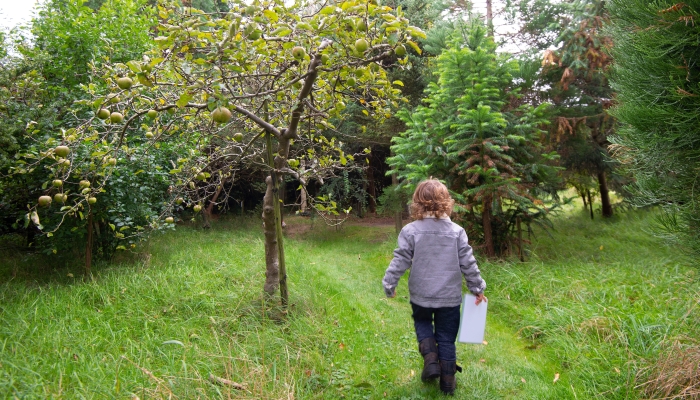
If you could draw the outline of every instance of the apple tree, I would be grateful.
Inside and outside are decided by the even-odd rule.
[[[158,24],[154,7],[148,5],[149,0],[106,1],[100,8],[89,8],[84,0],[45,0],[38,7],[37,14],[26,29],[13,30],[10,35],[13,50],[0,64],[0,234],[11,233],[25,235],[28,250],[66,256],[65,261],[71,263],[73,249],[85,248],[85,265],[88,270],[92,256],[109,257],[117,246],[124,245],[115,234],[102,234],[113,225],[123,224],[122,219],[131,218],[126,223],[133,226],[144,225],[145,219],[137,216],[145,214],[157,215],[161,205],[148,200],[162,198],[162,192],[168,188],[168,177],[151,168],[144,173],[135,174],[140,168],[134,163],[120,163],[111,169],[121,178],[111,180],[111,185],[118,185],[123,191],[109,189],[109,196],[101,195],[89,212],[83,212],[84,218],[63,218],[56,205],[39,211],[37,215],[46,235],[40,235],[40,231],[30,224],[26,207],[43,194],[53,195],[61,191],[73,200],[79,181],[88,175],[87,169],[101,166],[80,163],[82,153],[76,150],[72,155],[74,181],[69,180],[63,189],[53,189],[53,172],[48,174],[56,160],[44,158],[47,148],[61,143],[63,134],[91,115],[91,109],[74,102],[92,97],[79,87],[91,82],[104,90],[106,83],[94,80],[90,70],[105,63],[125,62],[140,56],[154,45],[148,30]],[[95,234],[94,247],[88,240],[91,228]],[[61,220],[61,231],[48,235]],[[119,209],[128,209],[129,216],[119,216]],[[165,156],[158,156],[154,161],[164,164]],[[135,185],[138,191],[130,190]]]
[[[358,96],[367,112],[389,117],[401,99],[400,82],[388,81],[385,66],[406,66],[406,45],[418,49],[414,39],[425,36],[420,29],[410,26],[400,10],[380,5],[374,0],[354,0],[317,3],[304,1],[257,0],[252,3],[232,2],[228,13],[211,13],[165,1],[159,3],[156,49],[126,63],[114,63],[93,71],[94,79],[109,83],[108,94],[94,84],[84,86],[94,97],[82,103],[92,108],[92,116],[48,142],[42,155],[55,182],[57,194],[69,186],[73,195],[59,209],[43,196],[30,212],[30,217],[45,205],[70,218],[108,189],[115,164],[143,159],[143,169],[148,169],[147,155],[166,151],[173,155],[169,172],[172,183],[165,199],[168,210],[142,231],[172,223],[175,210],[189,206],[198,213],[206,200],[248,168],[265,168],[267,176],[262,218],[265,237],[266,280],[263,291],[272,296],[279,286],[283,304],[287,304],[287,296],[278,187],[284,174],[292,175],[302,183],[352,159],[335,140],[322,136],[322,131],[334,128],[329,119],[339,116],[350,96]],[[136,143],[145,144],[146,151],[136,151]],[[120,233],[125,239],[137,233]],[[73,158],[80,155],[78,166]]]

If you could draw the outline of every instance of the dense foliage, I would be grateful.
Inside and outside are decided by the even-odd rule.
[[[150,50],[122,62],[105,57],[104,63],[89,65],[91,81],[80,86],[89,97],[77,100],[73,126],[55,133],[28,126],[34,136],[44,135],[19,156],[21,165],[13,169],[14,175],[43,174],[46,180],[36,201],[29,204],[24,226],[32,224],[51,238],[67,229],[67,221],[86,220],[87,254],[91,254],[95,218],[111,228],[96,231],[129,241],[118,247],[125,248],[150,230],[172,227],[185,205],[197,213],[206,208],[209,197],[214,200],[242,174],[264,170],[266,190],[263,202],[263,227],[265,232],[267,277],[264,291],[272,295],[280,286],[283,304],[287,301],[279,189],[284,175],[292,175],[304,186],[311,177],[320,178],[337,165],[346,166],[354,157],[345,153],[340,141],[324,136],[322,130],[333,129],[330,117],[338,117],[346,107],[345,98],[359,98],[366,112],[386,117],[399,98],[401,82],[387,80],[386,67],[406,64],[406,47],[418,49],[415,39],[425,36],[421,29],[409,25],[401,10],[365,1],[346,1],[328,5],[300,2],[264,1],[231,3],[228,12],[208,12],[173,1],[160,1],[154,10],[159,20]],[[146,192],[158,195],[158,199],[142,199],[156,210],[127,210],[128,220],[114,205],[107,210],[123,218],[118,222],[98,212],[100,200],[110,199],[114,190],[124,188],[124,167],[133,166],[131,177],[154,170],[162,187]],[[45,224],[46,216],[52,216],[51,224]],[[72,82],[65,80],[61,85],[71,87]],[[101,10],[113,2],[104,2]],[[133,222],[136,215],[143,221]]]
[[[697,42],[700,38],[700,9],[697,2],[681,3],[670,1],[637,1],[611,1],[609,7],[614,23],[610,31],[615,45],[612,53],[615,60],[612,78],[614,87],[618,93],[618,104],[613,112],[623,124],[615,140],[616,157],[634,174],[635,182],[627,188],[634,194],[634,203],[640,206],[661,205],[668,213],[660,219],[664,234],[670,238],[684,243],[696,253],[700,253],[700,192],[696,189],[700,182],[698,172],[700,165],[699,98],[700,68],[697,64],[698,50]]]
[[[608,50],[612,43],[610,39],[602,30],[608,19],[605,1],[589,0],[554,1],[549,0],[528,0],[510,4],[511,21],[523,24],[517,38],[527,44],[526,57],[542,62],[540,73],[530,90],[529,95],[534,102],[546,101],[552,104],[549,147],[557,151],[561,157],[560,165],[565,168],[563,175],[567,185],[574,187],[588,205],[593,218],[592,196],[600,194],[602,215],[609,218],[613,213],[609,193],[609,186],[619,190],[625,179],[617,168],[617,163],[608,155],[609,138],[615,131],[616,123],[608,111],[613,102],[614,95],[608,81],[607,70],[611,60]]]
[[[167,186],[155,168],[146,173],[138,173],[144,168],[131,162],[113,166],[106,162],[100,163],[103,169],[108,167],[122,179],[122,191],[114,191],[89,207],[82,207],[69,219],[51,209],[33,214],[27,211],[28,205],[34,203],[39,195],[65,194],[70,198],[79,197],[78,181],[84,178],[86,167],[80,161],[90,156],[87,147],[72,154],[73,165],[65,168],[72,177],[59,187],[54,186],[46,172],[53,167],[45,162],[31,163],[42,158],[47,146],[55,146],[75,137],[71,130],[80,120],[92,114],[89,108],[76,103],[89,97],[86,87],[105,87],[99,81],[94,83],[92,72],[106,63],[127,61],[141,54],[152,46],[148,30],[156,23],[153,11],[146,0],[108,1],[95,10],[83,1],[54,0],[44,3],[31,25],[31,36],[21,31],[14,35],[17,53],[8,57],[2,67],[0,96],[2,100],[0,135],[6,145],[0,149],[0,207],[3,216],[0,232],[14,231],[26,233],[30,246],[47,252],[60,253],[85,245],[88,254],[109,255],[118,245],[114,239],[121,234],[116,228],[128,229],[147,225],[147,216],[157,214],[162,206],[158,200]],[[36,235],[38,225],[50,232],[61,222],[66,229],[54,235]],[[94,249],[84,239],[93,228],[99,233]],[[164,159],[151,156],[150,166],[163,165]]]
[[[447,47],[437,59],[436,73],[438,80],[429,84],[425,94],[424,104],[411,111],[405,110],[398,114],[408,127],[407,131],[394,139],[392,149],[395,155],[387,160],[409,188],[421,180],[433,175],[445,180],[456,198],[472,237],[481,241],[488,255],[501,254],[511,248],[519,219],[528,223],[546,214],[541,197],[555,178],[554,169],[545,164],[556,155],[544,153],[539,140],[543,132],[539,127],[546,122],[544,115],[547,104],[534,107],[519,100],[518,85],[514,78],[519,72],[519,64],[507,56],[496,54],[496,46],[481,23],[473,20],[468,26],[457,25]]]

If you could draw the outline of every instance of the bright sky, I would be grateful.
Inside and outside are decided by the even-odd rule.
[[[0,0],[0,30],[8,30],[20,24],[30,22],[36,5],[42,1],[40,0]]]

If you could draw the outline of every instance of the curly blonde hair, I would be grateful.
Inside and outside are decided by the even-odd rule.
[[[454,205],[454,201],[450,196],[449,192],[446,186],[437,179],[431,178],[419,183],[413,195],[412,202],[410,209],[412,218],[416,220],[421,220],[427,215],[439,218],[445,215],[450,216]]]

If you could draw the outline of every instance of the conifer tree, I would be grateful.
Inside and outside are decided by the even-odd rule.
[[[700,253],[700,168],[700,67],[697,63],[698,45],[700,38],[700,9],[697,2],[681,3],[666,0],[651,2],[640,0],[615,0],[608,3],[613,24],[610,32],[615,45],[613,49],[614,64],[612,82],[618,94],[618,104],[613,113],[623,124],[614,141],[614,154],[634,175],[636,182],[628,187],[634,194],[634,203],[639,206],[661,205],[666,212],[660,219],[661,232],[669,238],[686,244],[695,254]]]
[[[607,217],[614,215],[609,193],[610,182],[616,184],[624,179],[616,169],[617,164],[608,155],[609,136],[615,132],[616,122],[607,112],[613,101],[614,95],[607,78],[607,69],[611,62],[607,49],[613,44],[602,29],[608,17],[605,0],[575,0],[567,1],[543,0],[524,0],[511,7],[512,17],[524,24],[518,35],[520,41],[528,44],[531,53],[540,60],[542,65],[540,77],[533,87],[533,97],[540,101],[545,99],[553,105],[551,112],[550,146],[561,155],[561,164],[566,170],[563,175],[567,184],[574,187],[586,202],[586,194],[597,191],[600,195],[602,216]],[[593,218],[593,206],[589,200],[588,204]]]
[[[512,76],[519,68],[518,63],[496,53],[496,46],[481,22],[472,21],[465,27],[466,37],[458,33],[437,59],[436,73],[438,80],[427,85],[425,103],[411,112],[405,110],[398,114],[408,127],[407,131],[394,139],[392,149],[396,155],[387,161],[409,186],[432,175],[446,180],[464,214],[464,221],[471,229],[479,231],[487,255],[492,256],[508,250],[518,218],[528,221],[542,215],[541,201],[537,200],[537,189],[542,187],[544,182],[554,179],[553,169],[542,164],[543,158],[550,158],[555,155],[542,156],[541,148],[537,140],[542,132],[538,127],[545,122],[543,115],[547,105],[535,108],[526,104],[519,104],[518,90]]]

